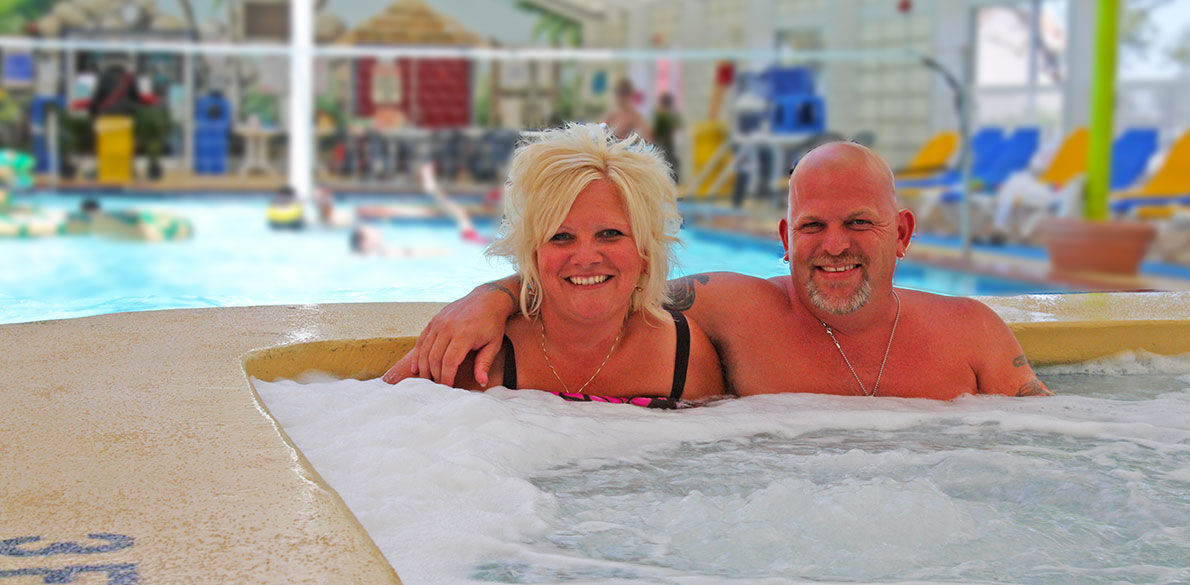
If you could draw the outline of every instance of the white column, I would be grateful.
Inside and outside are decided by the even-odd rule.
[[[291,49],[290,54],[289,161],[288,169],[289,183],[300,197],[305,198],[312,196],[313,184],[313,150],[312,145],[313,97],[314,90],[313,77],[313,28],[314,0],[290,0]]]
[[[1063,104],[1063,130],[1068,131],[1079,126],[1088,124],[1089,116],[1089,99],[1093,69],[1095,6],[1094,2],[1072,2],[1068,4],[1066,57],[1067,61],[1067,76],[1064,81]]]

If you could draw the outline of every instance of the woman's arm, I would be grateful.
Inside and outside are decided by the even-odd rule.
[[[504,355],[501,350],[503,337],[501,334],[501,341],[496,344],[497,352],[493,357],[494,366],[485,371],[484,383],[480,383],[473,374],[477,353],[472,351],[462,360],[458,374],[450,383],[439,381],[439,383],[468,390],[484,390],[488,388],[489,381],[493,385],[499,385],[503,383],[503,361],[498,359]],[[405,379],[419,377],[411,370],[415,362],[412,350],[387,371],[381,379],[390,384],[395,384]]]
[[[504,279],[480,285],[465,297],[451,303],[431,319],[420,335],[414,347],[408,354],[411,360],[408,370],[412,376],[424,376],[447,385],[454,385],[457,372],[469,355],[475,351],[472,374],[482,388],[489,384],[488,373],[500,349],[507,319],[516,314],[519,306],[520,280],[518,276],[511,276]]]

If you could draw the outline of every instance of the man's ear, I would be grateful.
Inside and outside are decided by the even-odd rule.
[[[897,219],[897,245],[896,252],[898,258],[905,256],[914,234],[916,222],[915,217],[911,211],[907,209],[903,209],[898,212]]]
[[[783,260],[787,262],[790,261],[789,244],[788,221],[783,217],[779,222],[778,230],[782,241],[785,253],[784,252]]]

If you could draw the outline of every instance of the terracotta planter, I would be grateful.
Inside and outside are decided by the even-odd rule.
[[[1128,275],[1135,275],[1156,234],[1156,227],[1150,223],[1129,221],[1094,221],[1066,218],[1053,218],[1042,222],[1039,228],[1050,257],[1051,267],[1054,272],[1078,271]]]

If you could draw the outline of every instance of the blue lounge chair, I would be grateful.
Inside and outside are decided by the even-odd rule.
[[[1017,129],[1005,139],[992,159],[985,159],[972,167],[972,184],[969,189],[973,193],[994,190],[1013,173],[1025,169],[1036,153],[1040,139],[1040,129],[1032,126],[1025,126]],[[923,201],[917,214],[922,230],[944,233],[958,232],[959,212],[954,207],[963,200],[963,192],[960,181],[954,181],[936,190],[921,194]],[[975,212],[979,224],[989,223],[991,202],[978,199]],[[974,229],[975,234],[982,229]]]
[[[971,138],[972,160],[972,175],[977,177],[986,172],[995,165],[1005,143],[1005,137],[1003,129],[996,127],[984,127],[975,133]],[[931,177],[919,179],[899,180],[896,185],[898,191],[905,189],[918,189],[936,187],[944,187],[958,183],[961,179],[961,169],[951,168],[943,171]]]
[[[1158,143],[1158,132],[1156,128],[1145,127],[1127,129],[1114,141],[1112,151],[1112,166],[1110,186],[1110,191],[1120,191],[1131,187],[1144,173],[1147,168],[1152,155],[1156,152]]]
[[[972,186],[971,193],[992,193],[1013,173],[1026,169],[1037,151],[1040,140],[1040,129],[1033,126],[1025,126],[1017,129],[1004,142],[994,160],[986,166],[977,171],[973,168],[972,179],[976,184]],[[941,200],[945,203],[956,203],[962,200],[962,190],[952,189],[942,195]]]

